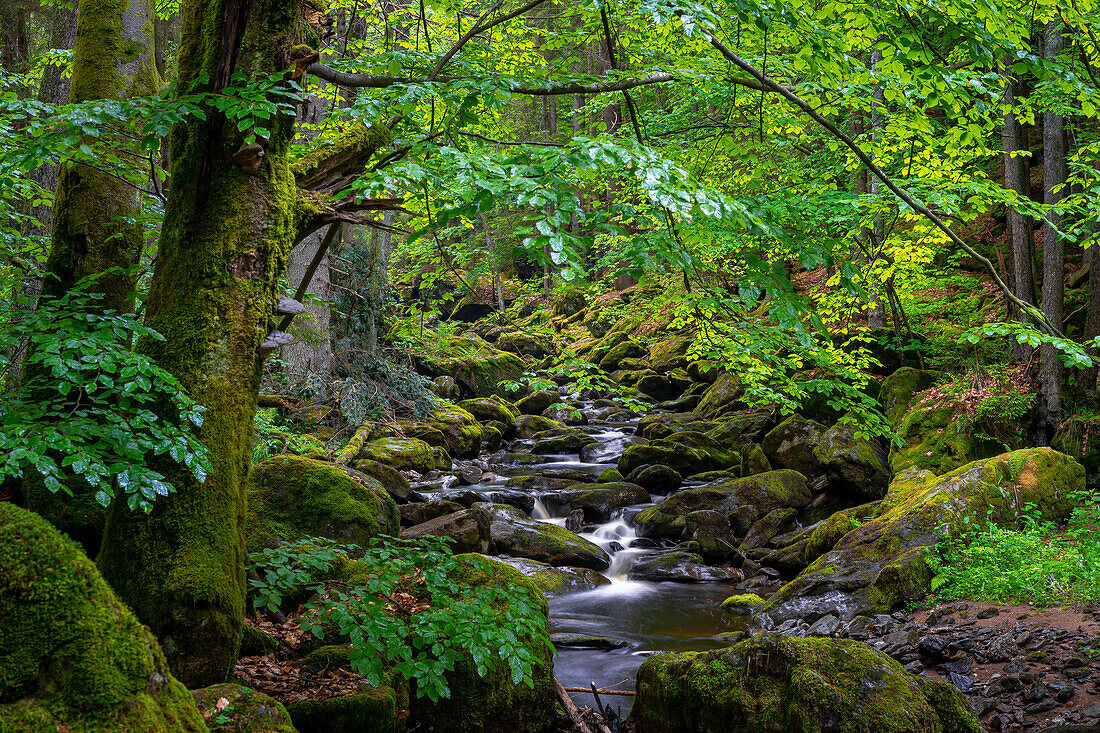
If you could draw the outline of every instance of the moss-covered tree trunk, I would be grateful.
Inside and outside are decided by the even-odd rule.
[[[165,342],[140,343],[138,347],[179,379],[192,396],[207,409],[201,437],[210,450],[212,470],[201,484],[180,466],[160,465],[176,490],[146,515],[130,512],[120,501],[111,507],[98,564],[105,577],[161,642],[173,672],[191,688],[229,678],[241,636],[245,594],[245,552],[243,523],[246,501],[245,488],[260,375],[259,349],[274,309],[278,279],[295,236],[293,213],[295,183],[286,156],[295,121],[287,114],[274,122],[257,169],[239,166],[232,157],[244,142],[235,122],[212,112],[206,120],[186,119],[171,134],[171,186],[147,310],[147,323],[166,336]],[[184,4],[179,79],[181,88],[224,89],[237,71],[250,80],[288,67],[298,13],[298,0],[189,0]]]
[[[90,166],[70,162],[62,166],[57,176],[50,247],[41,288],[41,300],[62,297],[82,278],[114,268],[128,269],[138,263],[145,234],[140,219],[142,203],[139,190],[116,176]],[[153,0],[83,0],[79,3],[69,98],[74,103],[103,99],[127,99],[156,93],[161,84],[154,63],[153,19],[155,10]],[[87,484],[76,478],[70,484],[71,496],[51,493],[34,474],[25,480],[24,491],[28,507],[80,542],[91,555],[98,551],[105,513]],[[103,294],[97,308],[125,311],[132,308],[135,275],[107,274],[100,278],[93,290]],[[39,376],[29,367],[24,378],[29,381]]]

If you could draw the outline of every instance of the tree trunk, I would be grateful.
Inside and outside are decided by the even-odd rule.
[[[1063,326],[1064,284],[1064,242],[1057,230],[1061,228],[1062,218],[1058,212],[1048,212],[1043,229],[1044,258],[1043,265],[1042,311],[1049,323],[1060,330]],[[1058,190],[1065,182],[1068,176],[1066,156],[1067,148],[1063,116],[1048,110],[1043,113],[1044,127],[1044,203],[1049,206],[1057,204],[1063,198],[1063,192]],[[1064,369],[1057,357],[1057,351],[1052,345],[1043,345],[1040,354],[1040,392],[1041,400],[1039,426],[1041,436],[1047,443],[1061,422],[1061,400]],[[1065,44],[1061,21],[1053,21],[1046,26],[1045,57],[1052,60],[1064,50]]]
[[[872,110],[870,116],[871,134],[874,148],[880,148],[882,144],[882,136],[884,97],[884,90],[882,84],[876,84],[872,93]],[[878,286],[879,284],[868,278],[869,307],[867,315],[869,327],[873,328],[886,326],[886,316]],[[872,254],[868,265],[869,269],[873,266],[877,248],[883,246],[884,228],[882,216],[879,214],[874,217],[873,230],[874,236],[868,239]],[[876,204],[882,186],[877,178],[871,177],[868,188],[868,193]],[[877,48],[871,52],[871,67],[873,71],[882,60],[882,51]]]
[[[1016,193],[1022,200],[1030,196],[1028,170],[1028,157],[1012,153],[1027,152],[1029,148],[1025,131],[1011,110],[1017,96],[1017,84],[1006,61],[1004,89],[1004,104],[1009,110],[1003,115],[1002,134],[1004,152],[1005,188]],[[1007,213],[1013,271],[1012,290],[1017,297],[1028,303],[1035,303],[1033,226],[1030,217],[1009,207]],[[1025,345],[1014,341],[1013,354],[1018,361],[1025,361],[1030,357],[1031,349]],[[1029,320],[1023,313],[1015,313],[1016,318],[1023,322]]]
[[[176,489],[147,515],[129,511],[122,501],[112,503],[98,566],[119,595],[161,641],[173,674],[191,688],[229,679],[240,643],[246,589],[244,528],[246,489],[261,368],[257,350],[267,332],[277,298],[277,284],[295,237],[295,186],[287,151],[295,127],[292,115],[273,118],[263,158],[256,172],[245,172],[230,157],[244,142],[235,122],[211,111],[205,121],[191,118],[177,124],[171,134],[172,181],[147,308],[147,323],[166,337],[166,341],[141,341],[138,348],[178,378],[190,395],[208,409],[200,436],[210,452],[211,472],[201,484],[183,466],[157,459],[154,463]],[[179,88],[216,92],[226,87],[235,71],[251,79],[287,68],[298,28],[298,0],[189,0],[184,4]]]
[[[41,288],[41,299],[61,298],[82,278],[114,268],[131,268],[129,273],[103,275],[92,290],[103,295],[93,310],[132,310],[136,272],[145,234],[140,222],[141,200],[138,189],[102,171],[70,162],[60,168],[53,208],[52,240]],[[74,45],[70,97],[73,103],[99,99],[123,99],[155,93],[160,83],[155,68],[151,28],[154,11],[152,0],[84,0],[80,4]],[[23,483],[27,506],[81,543],[90,555],[99,549],[105,514],[87,483],[75,478],[69,485],[72,496],[52,493],[32,471]],[[28,381],[39,376],[33,369],[25,370]]]
[[[319,378],[326,386],[332,376],[333,366],[330,327],[331,311],[327,305],[310,303],[305,308],[313,317],[298,316],[295,320],[292,329],[295,336],[294,342],[282,348],[282,355],[293,383],[305,383],[310,376]],[[315,257],[327,231],[327,227],[318,230],[304,239],[291,251],[288,259],[286,276],[292,288],[296,289],[303,280],[307,269]],[[325,301],[331,300],[329,254],[325,252],[309,283],[309,292]]]

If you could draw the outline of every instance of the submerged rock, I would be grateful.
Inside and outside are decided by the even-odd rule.
[[[962,694],[951,685],[908,674],[899,663],[865,643],[849,640],[795,638],[767,632],[723,650],[657,655],[647,658],[638,671],[635,702],[630,716],[641,733],[770,733],[842,731],[872,731],[884,733],[981,733],[982,728]]]
[[[1073,494],[1084,486],[1084,469],[1072,459],[1045,447],[1021,450],[969,464],[938,478],[926,471],[912,470],[895,479],[873,518],[846,532],[830,551],[826,552],[772,597],[764,611],[775,623],[793,618],[811,621],[830,613],[842,619],[896,610],[928,593],[931,576],[925,560],[946,530],[957,533],[963,526],[979,527],[988,522],[1013,523],[1027,505],[1035,505],[1044,520],[1065,519],[1074,506]],[[860,514],[853,514],[838,520],[838,528],[822,532],[835,532]],[[828,543],[832,538],[820,537],[818,547]]]
[[[70,731],[76,733],[147,731],[205,732],[207,728],[190,692],[172,676],[156,639],[117,598],[91,562],[76,545],[38,515],[8,503],[0,503],[0,731]]]

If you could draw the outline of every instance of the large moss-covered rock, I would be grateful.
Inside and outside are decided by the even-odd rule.
[[[775,621],[797,618],[812,620],[828,613],[844,618],[896,610],[928,593],[931,577],[925,560],[946,531],[958,532],[963,526],[978,527],[990,521],[1000,524],[1013,524],[1027,505],[1034,504],[1044,520],[1064,519],[1074,507],[1073,493],[1084,487],[1084,469],[1071,458],[1045,447],[1021,450],[969,464],[940,477],[915,469],[895,479],[872,519],[847,532],[833,547],[770,598],[765,612]]]
[[[625,359],[631,359],[645,357],[648,353],[645,347],[628,338],[622,338],[599,359],[598,366],[605,371],[612,372],[619,368],[619,363]],[[608,334],[609,339],[613,334]]]
[[[934,385],[938,374],[929,370],[920,370],[910,367],[903,367],[884,379],[879,389],[878,399],[883,409],[888,422],[892,428],[897,429],[904,415],[910,410],[915,394]]]
[[[482,438],[482,427],[475,416],[458,405],[444,405],[431,414],[428,420],[429,424],[442,433],[448,453],[455,458],[468,458],[476,456],[481,448]]]
[[[519,331],[511,331],[502,334],[497,338],[495,345],[502,350],[525,356],[540,358],[557,353],[552,340],[547,336],[535,333]]]
[[[378,481],[387,492],[398,502],[406,502],[411,494],[411,486],[408,479],[396,469],[391,466],[368,459],[361,459],[353,462],[352,467],[357,471]]]
[[[70,731],[74,733],[207,731],[207,727],[188,689],[171,676],[164,656],[154,637],[113,594],[94,565],[75,544],[38,515],[7,503],[0,503],[0,731]]]
[[[502,431],[506,438],[515,434],[516,424],[516,416],[520,413],[515,406],[499,397],[483,397],[460,401],[459,406],[470,413],[479,421],[489,423],[495,422],[504,425],[506,429]]]
[[[762,447],[772,466],[793,469],[810,478],[821,475],[824,471],[821,461],[815,454],[815,449],[826,431],[826,427],[818,422],[793,415],[768,432],[762,443]]]
[[[462,393],[475,397],[486,397],[492,395],[506,395],[507,391],[501,383],[520,380],[526,368],[525,362],[518,355],[497,349],[476,335],[467,334],[450,340],[443,349],[433,353],[414,357],[417,369],[431,378],[446,376],[453,378]]]
[[[395,733],[405,730],[404,720],[398,717],[401,704],[407,702],[408,695],[406,683],[394,681],[394,685],[386,685],[376,688],[365,686],[356,694],[317,700],[306,700],[289,704],[286,709],[298,731],[323,731],[327,733]]]
[[[975,444],[971,430],[952,405],[938,406],[917,403],[902,418],[896,434],[903,442],[902,447],[892,446],[889,455],[890,470],[896,474],[913,467],[939,474],[951,471],[976,459],[989,456],[981,455],[982,447]]]
[[[476,507],[469,509],[447,514],[410,527],[401,532],[401,537],[414,539],[428,536],[446,537],[452,540],[450,547],[455,553],[476,552],[483,553],[488,550],[490,539],[490,522],[488,514],[482,509]]]
[[[814,638],[799,638],[768,632],[723,650],[655,655],[646,659],[638,671],[635,702],[630,716],[641,733],[981,733],[982,729],[963,695],[948,684],[908,674],[897,661],[861,641]]]
[[[539,415],[546,409],[555,403],[561,398],[557,391],[549,390],[543,390],[534,392],[516,401],[515,406],[522,415],[534,416]]]
[[[543,562],[522,558],[506,558],[501,560],[514,567],[525,575],[549,598],[554,596],[591,590],[611,583],[611,580],[599,572],[590,568],[574,567],[555,567]]]
[[[539,454],[559,454],[578,453],[582,448],[598,443],[596,438],[578,429],[572,428],[563,428],[542,431],[532,436],[535,442],[531,449],[532,453]]]
[[[705,418],[711,418],[734,409],[739,405],[738,400],[743,391],[739,380],[735,375],[728,372],[722,372],[702,395],[699,403],[693,411],[695,415]]]
[[[509,555],[537,560],[557,566],[576,566],[602,570],[610,566],[610,558],[602,548],[557,525],[534,520],[518,509],[504,504],[493,504],[489,510],[491,521],[491,534],[498,551]]]
[[[738,535],[744,535],[748,528],[761,517],[779,508],[801,508],[808,505],[812,498],[804,477],[795,471],[783,469],[749,477],[725,480],[703,487],[681,491],[638,513],[634,519],[640,535],[651,537],[677,538],[682,536],[688,524],[688,515],[699,510],[714,510],[727,517]]]
[[[676,369],[683,369],[687,367],[689,362],[687,355],[694,340],[693,336],[673,336],[664,339],[650,347],[649,352],[651,366],[656,372],[666,373]]]
[[[300,457],[283,455],[274,457],[254,466],[248,477],[248,503],[246,525],[247,548],[249,552],[312,536],[321,536],[366,546],[370,539],[381,534],[397,535],[399,527],[399,515],[396,503],[376,480],[351,469]]]
[[[414,698],[409,723],[411,729],[441,733],[552,733],[556,725],[552,648],[544,639],[519,638],[516,642],[525,648],[533,660],[533,686],[514,682],[506,662],[494,656],[494,669],[481,678],[472,657],[466,656],[446,675],[450,696],[433,703],[425,697]],[[456,585],[456,603],[470,596],[476,588],[497,587],[512,594],[523,594],[535,613],[547,624],[548,607],[544,595],[534,583],[522,573],[507,564],[478,555],[458,555],[463,567],[452,579]]]
[[[193,696],[196,704],[209,724],[211,733],[298,733],[289,715],[281,703],[268,696],[244,686],[230,683],[221,683],[193,691]]]
[[[648,464],[656,464],[668,466],[682,475],[690,475],[711,470],[716,467],[711,457],[706,451],[659,439],[647,445],[632,445],[626,448],[618,461],[617,468],[623,475],[627,475],[640,466]]]
[[[557,501],[572,508],[582,509],[586,520],[593,522],[608,521],[613,510],[650,501],[649,495],[643,487],[629,482],[610,482],[606,483],[571,485],[557,494]]]
[[[525,414],[517,417],[515,422],[518,437],[523,438],[529,438],[540,432],[551,430],[564,430],[568,428],[564,423],[539,415],[529,415]]]
[[[678,551],[646,555],[640,558],[629,570],[628,577],[632,580],[642,580],[656,582],[721,582],[742,578],[739,572],[728,567],[718,567],[707,565],[703,557],[694,553]]]
[[[382,438],[364,444],[358,454],[362,458],[376,461],[400,470],[414,470],[422,473],[426,473],[437,468],[438,459],[431,446],[424,441],[414,438]]]
[[[823,433],[814,450],[814,455],[829,477],[831,490],[837,493],[853,495],[864,500],[880,499],[885,493],[889,480],[889,474],[886,462],[886,450],[865,439],[856,436],[856,425],[839,423]]]

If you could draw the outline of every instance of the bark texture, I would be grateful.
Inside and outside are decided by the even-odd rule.
[[[257,352],[274,311],[278,280],[296,235],[294,178],[288,162],[288,145],[295,126],[292,115],[274,120],[258,169],[249,174],[230,157],[244,143],[234,121],[212,113],[207,120],[185,120],[171,134],[172,182],[147,309],[147,322],[167,337],[165,342],[139,343],[139,349],[170,371],[207,411],[200,436],[210,450],[211,472],[201,484],[180,466],[164,462],[159,466],[176,489],[147,515],[132,513],[118,501],[111,507],[98,564],[105,577],[161,642],[174,674],[192,688],[228,679],[240,644],[245,595],[245,551],[243,527],[252,436],[261,365]],[[297,0],[191,0],[184,5],[179,78],[183,89],[205,76],[207,90],[222,90],[237,70],[250,79],[288,68],[298,16]]]

